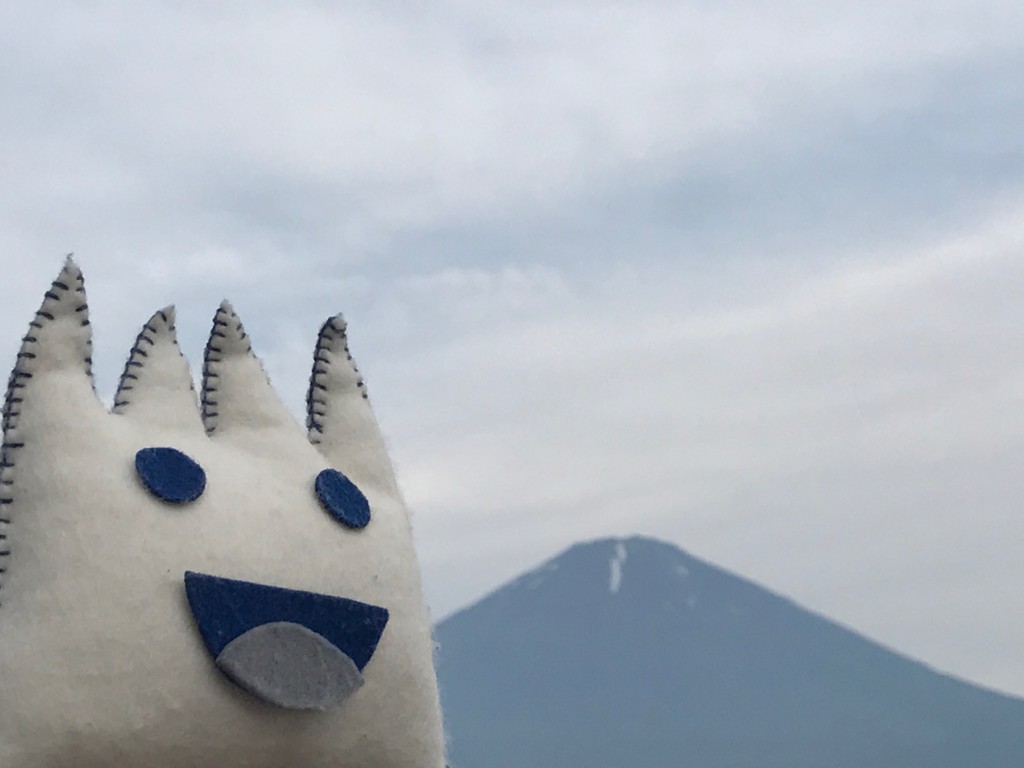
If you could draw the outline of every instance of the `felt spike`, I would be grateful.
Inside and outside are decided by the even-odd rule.
[[[358,486],[373,486],[397,493],[397,485],[384,440],[369,402],[364,381],[349,351],[346,322],[340,314],[328,319],[321,327],[315,350],[313,367],[307,397],[307,427],[309,439],[328,460]]]
[[[84,404],[102,408],[96,395],[91,367],[92,337],[82,273],[69,254],[61,271],[48,290],[24,337],[9,379],[2,411],[3,441],[0,450],[0,576],[6,571],[3,563],[8,553],[6,528],[10,521],[9,512],[14,502],[15,464],[27,440],[24,410],[32,397],[32,391],[43,381],[56,386],[66,404],[84,400]],[[45,405],[37,403],[36,413],[47,412]]]
[[[32,374],[43,374],[54,371],[81,371],[83,380],[92,388],[92,337],[82,273],[69,255],[63,268],[46,293],[39,309],[31,322],[16,363],[15,370]]]
[[[148,425],[172,428],[201,428],[197,399],[188,364],[178,345],[175,327],[175,310],[172,305],[156,312],[141,329],[131,350],[119,383],[112,411],[144,422]]]
[[[46,293],[43,302],[30,324],[17,356],[15,365],[10,375],[3,410],[3,425],[5,441],[12,449],[19,447],[15,434],[23,405],[34,380],[59,375],[64,386],[92,391],[91,400],[98,404],[95,392],[91,366],[92,337],[82,273],[69,255],[65,265]],[[9,452],[5,447],[3,464],[8,464]]]
[[[237,430],[295,428],[295,422],[273,389],[265,372],[252,350],[250,341],[239,318],[229,303],[224,300],[215,314],[210,338],[205,353],[201,399],[202,417],[207,433],[219,435]]]

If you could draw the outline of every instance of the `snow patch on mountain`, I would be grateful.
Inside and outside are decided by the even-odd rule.
[[[526,589],[531,590],[535,590],[548,580],[548,574],[554,570],[558,570],[558,563],[550,561],[547,565],[543,565],[535,570],[533,570],[526,574],[530,581],[526,585]]]
[[[610,561],[609,592],[613,595],[617,594],[620,590],[623,576],[623,567],[627,559],[628,553],[626,547],[625,542],[619,540],[616,544],[614,553]]]

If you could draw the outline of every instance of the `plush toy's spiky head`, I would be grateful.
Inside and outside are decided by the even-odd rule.
[[[443,746],[429,628],[404,505],[360,376],[348,352],[345,324],[339,315],[324,323],[317,343],[308,397],[307,435],[302,433],[272,389],[237,316],[226,302],[216,312],[197,399],[187,363],[177,348],[173,309],[160,310],[145,324],[131,352],[110,412],[95,394],[91,371],[91,332],[81,274],[70,258],[31,323],[10,379],[3,415],[4,437],[0,492],[0,761],[2,768],[149,766],[153,768],[319,766],[358,768],[437,768],[443,764]]]

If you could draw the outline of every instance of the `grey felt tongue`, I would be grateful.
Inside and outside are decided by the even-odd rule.
[[[352,659],[320,635],[301,625],[290,622],[274,622],[258,626],[236,638],[226,645],[216,659],[217,666],[235,683],[267,702],[289,709],[326,709],[341,703],[363,684],[363,677]]]

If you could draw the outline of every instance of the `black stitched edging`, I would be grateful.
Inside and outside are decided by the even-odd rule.
[[[321,443],[324,430],[323,419],[327,415],[328,399],[325,393],[329,391],[325,379],[328,375],[332,364],[331,347],[339,336],[344,342],[343,352],[358,377],[356,386],[362,389],[362,396],[364,400],[368,398],[364,382],[349,350],[345,325],[336,325],[336,317],[332,317],[323,323],[319,332],[314,354],[314,361],[306,398],[307,414],[306,423],[308,439],[314,445]]]
[[[220,375],[214,371],[215,365],[224,361],[224,343],[230,344],[231,332],[226,333],[220,328],[233,328],[238,340],[246,342],[244,354],[252,356],[256,360],[269,386],[271,381],[262,363],[253,352],[251,341],[240,319],[233,309],[227,312],[222,305],[215,313],[211,333],[204,352],[203,375],[200,396],[201,414],[207,434],[211,434],[216,430],[219,414],[219,403],[217,398],[213,396],[218,390],[213,380],[218,379]],[[238,354],[230,351],[229,345],[227,354]],[[225,342],[217,341],[224,338]]]
[[[75,307],[75,313],[82,313],[81,327],[85,327],[91,325],[88,315],[88,308],[87,301],[85,297],[84,278],[79,270],[76,279],[77,285],[75,289],[76,292],[82,294],[82,303]],[[96,393],[96,384],[92,368],[93,364],[92,355],[92,338],[90,333],[86,341],[87,354],[84,359],[86,367],[86,373],[89,378],[93,392]]]
[[[139,374],[145,366],[145,361],[138,358],[149,358],[149,352],[141,348],[142,341],[146,343],[151,347],[155,347],[161,330],[152,323],[158,315],[163,322],[165,331],[171,334],[170,340],[177,350],[180,357],[184,357],[175,335],[175,326],[169,322],[169,315],[163,310],[159,310],[145,323],[137,336],[131,349],[123,371],[120,377],[114,399],[112,413],[120,414],[133,403],[131,397],[124,394],[133,390],[135,386],[129,382],[139,381],[139,375],[131,370],[137,368]]]
[[[204,351],[203,372],[200,394],[200,401],[201,415],[206,433],[211,434],[216,430],[219,404],[216,396],[217,388],[214,382],[219,376],[213,369],[216,363],[220,363],[222,359],[220,347],[216,346],[215,338],[227,338],[218,328],[227,327],[229,315],[222,307],[218,307],[213,319],[213,327]]]
[[[133,368],[142,369],[145,363],[137,357],[148,357],[147,353],[139,347],[143,340],[148,341],[150,345],[154,345],[153,340],[146,336],[147,329],[155,333],[147,321],[137,336],[130,351],[123,371],[119,379],[118,386],[114,396],[114,403],[111,411],[116,414],[122,414],[132,401],[131,396],[124,393],[134,390],[134,386],[127,382],[138,380],[138,374],[131,372]]]
[[[2,423],[3,439],[0,445],[0,508],[5,510],[13,504],[15,483],[14,478],[17,452],[25,447],[25,442],[14,438],[23,401],[21,390],[25,389],[27,380],[33,379],[33,374],[23,368],[37,357],[38,336],[30,331],[24,337],[9,379],[2,407]],[[44,301],[63,301],[70,287],[63,279],[67,271],[66,266],[58,279],[53,282],[50,290],[46,291]],[[6,558],[10,555],[7,527],[11,524],[11,517],[6,514],[0,516],[0,541],[6,542],[0,549],[0,558]],[[54,321],[55,315],[41,307],[30,324],[30,328],[43,329],[46,321]],[[90,337],[87,341],[87,353],[83,360],[94,391],[95,382],[92,376],[92,364],[91,355],[92,341]],[[88,324],[87,316],[88,308],[83,296],[82,303],[74,308],[76,313],[85,313],[82,325]],[[80,272],[76,277],[77,284],[75,291],[84,295],[84,281]],[[0,576],[8,571],[0,559]],[[0,591],[4,585],[0,582]]]

